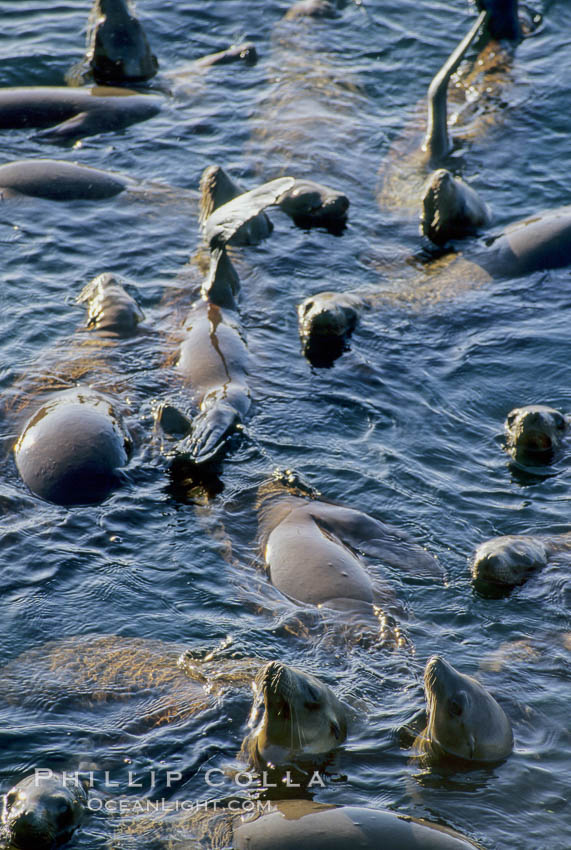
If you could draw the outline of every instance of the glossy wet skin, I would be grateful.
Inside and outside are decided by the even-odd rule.
[[[55,774],[51,777],[41,778],[34,775],[22,780],[5,795],[2,823],[13,845],[22,850],[49,850],[68,840],[82,820],[87,802],[87,796],[83,787],[65,786],[60,775]]]
[[[426,664],[424,679],[428,718],[427,727],[416,743],[419,750],[435,758],[450,755],[472,761],[494,762],[505,759],[512,751],[513,737],[510,723],[503,710],[492,696],[474,679],[458,672],[454,667],[439,656],[432,656]]]
[[[482,582],[509,587],[523,583],[532,570],[543,566],[547,563],[548,555],[548,548],[545,542],[540,538],[522,535],[509,535],[492,538],[478,546],[473,557],[471,569],[473,580],[477,582]]]
[[[541,465],[550,462],[561,448],[569,430],[569,423],[566,417],[554,408],[542,405],[530,405],[513,409],[508,415],[505,422],[506,448],[515,459],[530,464],[537,463]]]
[[[422,199],[421,220],[421,231],[437,245],[444,245],[449,239],[460,238],[475,233],[478,229],[489,224],[491,217],[489,209],[476,192],[462,180],[454,177],[447,169],[438,169],[428,178]]]
[[[101,273],[86,285],[78,298],[78,302],[87,304],[88,312],[86,325],[90,329],[94,329],[104,336],[119,337],[127,337],[133,335],[136,331],[139,323],[144,318],[144,314],[134,299],[130,296],[117,276],[109,273]]]
[[[95,24],[90,34],[90,46],[88,50],[89,63],[95,80],[101,83],[130,83],[141,82],[151,79],[158,71],[158,62],[151,50],[144,29],[132,12],[128,0],[96,0],[92,13]]]
[[[127,463],[130,449],[130,441],[109,400],[87,388],[77,388],[53,395],[27,422],[14,448],[16,464],[24,482],[35,494],[48,501],[64,506],[96,504],[104,500],[120,482],[118,470]]]
[[[301,225],[317,226],[345,222],[349,206],[349,199],[342,193],[310,180],[296,179],[294,185],[282,194],[276,203],[285,212]]]
[[[32,159],[10,162],[0,167],[0,198],[22,195],[57,201],[80,200],[99,200],[113,197],[125,191],[132,182],[126,178],[97,169],[71,162],[46,159]]]
[[[157,97],[140,95],[130,90],[99,86],[88,89],[43,86],[6,88],[0,90],[0,129],[36,128],[44,131],[38,137],[48,140],[67,142],[88,135],[119,130],[133,123],[149,119],[160,111],[160,102]]]
[[[235,850],[329,850],[420,850],[469,850],[478,846],[451,829],[427,822],[400,816],[396,813],[357,806],[336,807],[301,799],[277,802],[272,813],[244,822],[239,818],[235,825],[232,845]]]
[[[522,32],[518,16],[518,0],[476,0],[476,7],[481,11],[488,11],[490,15],[487,25],[487,29],[493,39],[499,39],[518,40],[522,38]]]
[[[345,740],[347,733],[347,721],[345,709],[330,689],[312,675],[272,660],[256,677],[255,690],[259,701],[263,700],[263,714],[260,722],[253,734],[248,746],[253,762],[264,762],[274,767],[300,759],[325,755],[337,747]]]

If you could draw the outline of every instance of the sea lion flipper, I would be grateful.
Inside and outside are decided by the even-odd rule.
[[[79,112],[79,113],[57,125],[37,133],[34,135],[34,139],[41,141],[71,142],[85,135],[91,135],[97,132],[102,132],[107,128],[100,125],[101,116],[99,115],[94,119],[94,114],[86,112]],[[98,125],[98,129],[91,129],[96,124]]]
[[[223,449],[226,439],[235,429],[240,419],[238,411],[230,405],[224,402],[218,402],[199,414],[193,421],[191,434],[177,445],[177,452],[187,454],[191,460],[198,464],[202,464],[213,460]]]
[[[212,249],[224,246],[235,236],[237,232],[262,212],[267,207],[277,203],[281,196],[294,185],[295,181],[293,177],[282,177],[271,181],[241,195],[216,209],[204,224],[204,234],[205,242]]]
[[[322,528],[326,528],[337,536],[345,543],[363,552],[370,557],[377,558],[384,563],[405,570],[410,574],[419,578],[442,578],[445,574],[436,559],[420,545],[413,542],[400,529],[387,525],[360,511],[332,504],[312,502],[310,506],[310,511],[316,523]]]

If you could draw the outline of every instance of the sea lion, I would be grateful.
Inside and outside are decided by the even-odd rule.
[[[360,511],[327,502],[319,498],[308,498],[298,486],[290,482],[291,474],[287,474],[284,482],[277,478],[260,489],[258,501],[259,513],[259,542],[266,570],[273,585],[295,602],[314,605],[321,608],[360,613],[372,617],[376,607],[395,605],[394,593],[388,584],[371,575],[361,551],[385,565],[408,571],[417,577],[442,578],[442,571],[436,560],[420,546],[410,541],[401,531],[386,525]]]
[[[132,335],[136,332],[138,325],[144,318],[144,313],[133,298],[127,291],[118,277],[110,273],[102,273],[91,280],[83,289],[77,299],[77,303],[88,305],[87,328],[97,330],[102,336],[117,337],[127,337]]]
[[[214,166],[207,168],[201,180],[202,196],[201,220],[205,243],[211,248],[228,244],[236,245],[254,244],[271,233],[272,228],[262,216],[264,210],[271,206],[277,206],[293,219],[294,223],[302,227],[324,226],[334,230],[344,227],[349,201],[345,195],[313,181],[286,176],[269,181],[243,194],[235,195],[229,200],[224,200],[237,187],[220,168]]]
[[[347,342],[357,324],[361,314],[368,308],[367,298],[351,293],[337,293],[325,291],[308,297],[298,305],[298,327],[304,356],[315,366],[328,367],[348,348]]]
[[[528,405],[519,408],[515,408],[507,415],[505,423],[505,447],[508,452],[516,461],[525,465],[544,465],[551,462],[561,449],[565,438],[569,430],[569,419],[553,408],[543,405]]]
[[[189,434],[176,444],[175,455],[186,457],[195,464],[204,464],[217,458],[225,447],[228,438],[243,421],[251,405],[250,391],[247,382],[249,357],[234,298],[239,289],[239,279],[224,247],[212,251],[210,273],[202,288],[202,299],[193,305],[184,327],[185,336],[180,348],[176,369],[186,385],[192,390],[200,411],[189,424]],[[162,407],[159,413],[159,422],[165,430]]]
[[[135,85],[148,82],[157,74],[159,62],[151,50],[144,29],[134,14],[132,3],[128,0],[94,0],[88,24],[86,56],[72,67],[66,76],[68,83],[76,86],[91,80],[103,85]],[[195,60],[189,68],[164,74],[165,80],[173,82],[176,88],[177,81],[186,77],[188,73],[240,61],[249,67],[257,62],[258,56],[255,45],[250,41],[237,44]],[[170,87],[159,85],[168,91]]]
[[[491,210],[475,190],[458,177],[454,177],[447,169],[438,169],[430,175],[425,185],[421,202],[421,232],[437,245],[444,245],[448,240],[462,238],[467,235],[471,235],[491,223]]]
[[[100,200],[113,197],[130,188],[135,188],[138,184],[130,178],[98,169],[70,162],[47,159],[31,159],[11,162],[0,166],[0,198],[4,199],[21,196],[26,196],[58,201],[79,200]]]
[[[25,425],[14,447],[16,465],[23,480],[30,490],[43,499],[67,507],[100,503],[104,500],[121,481],[120,470],[127,464],[131,451],[131,442],[119,415],[108,398],[86,387],[77,387],[54,395],[37,410]]]
[[[275,811],[247,821],[235,819],[231,846],[236,850],[329,850],[380,850],[414,850],[473,850],[477,845],[457,832],[425,820],[415,819],[392,812],[357,806],[332,806],[304,800],[293,800],[278,803]]]
[[[51,850],[55,847],[66,842],[83,820],[87,804],[87,792],[81,783],[65,782],[62,774],[52,773],[51,777],[33,774],[20,781],[4,795],[4,805],[2,815],[2,832],[12,846],[26,850]]]
[[[508,535],[491,538],[478,546],[471,559],[471,574],[476,588],[485,588],[489,585],[505,588],[510,588],[524,583],[532,571],[546,566],[550,558],[554,555],[571,549],[571,534],[549,535]]]
[[[161,102],[157,96],[140,94],[123,88],[97,87],[86,89],[58,87],[30,87],[0,88],[0,130],[32,128],[44,130],[36,136],[41,139],[58,142],[72,142],[84,136],[123,129],[131,124],[147,120],[160,112]]]
[[[129,0],[96,0],[91,13],[87,39],[88,40],[87,59],[93,78],[97,83],[108,84],[144,82],[154,77],[158,69],[158,60],[152,52],[144,29],[134,14]]]
[[[254,703],[251,719],[254,730],[244,741],[243,750],[248,753],[250,761],[258,770],[268,766],[273,767],[303,760],[317,763],[344,741],[347,734],[347,711],[331,690],[314,676],[273,660],[259,671],[254,683]],[[257,718],[260,708],[263,713],[258,723]]]
[[[440,656],[432,656],[425,666],[424,681],[428,718],[426,729],[417,738],[414,745],[418,752],[435,760],[448,756],[452,756],[471,761],[486,762],[498,762],[508,757],[513,750],[513,735],[510,721],[501,707],[483,686],[473,678],[459,672]]]

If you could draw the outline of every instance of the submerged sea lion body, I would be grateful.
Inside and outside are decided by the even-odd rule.
[[[222,801],[216,801],[216,815],[212,810],[190,814],[167,815],[159,822],[145,818],[123,825],[120,838],[126,833],[132,841],[134,837],[145,846],[167,850],[175,846],[207,846],[215,850],[291,850],[393,850],[473,850],[480,847],[451,828],[391,812],[356,806],[336,806],[317,803],[307,799],[271,801],[271,811],[259,810],[252,814],[237,814],[225,808]],[[253,802],[245,799],[246,804]]]
[[[70,162],[47,159],[32,159],[11,162],[0,166],[0,197],[5,198],[26,196],[58,201],[81,200],[100,200],[113,197],[137,185],[135,181],[125,176]]]
[[[524,583],[532,571],[544,567],[553,555],[571,550],[571,534],[549,535],[510,535],[494,537],[479,545],[475,551],[471,563],[471,574],[476,587],[491,585],[508,588]]]
[[[40,776],[35,774],[22,780],[6,793],[4,800],[4,810],[2,816],[2,831],[11,845],[24,850],[51,850],[55,847],[66,842],[83,820],[87,805],[87,794],[82,784],[65,783],[62,775]]]
[[[130,454],[131,442],[119,416],[109,399],[87,388],[78,387],[54,395],[36,411],[26,424],[14,448],[16,464],[23,481],[35,494],[48,501],[65,506],[95,504],[105,499],[120,482],[120,469],[126,465]]]
[[[262,715],[251,735],[245,739],[243,747],[248,753],[251,761],[258,769],[268,765],[273,767],[308,759],[314,762],[321,760],[345,740],[347,733],[347,711],[330,689],[314,676],[274,661],[259,671],[254,683],[255,701],[252,714],[254,724],[257,709],[261,707]]]
[[[277,806],[278,810],[241,824],[237,819],[234,825],[232,847],[236,850],[331,850],[410,850],[471,850],[478,846],[456,832],[441,826],[399,815],[391,812],[356,806],[335,807],[304,800],[279,802]]]
[[[432,656],[426,664],[424,679],[428,718],[427,727],[414,743],[419,752],[433,759],[452,756],[471,761],[486,762],[497,762],[509,757],[513,747],[513,736],[510,722],[501,707],[483,686],[473,678],[460,673],[440,656]]]
[[[123,129],[131,124],[149,119],[160,111],[162,101],[156,96],[139,94],[126,89],[103,87],[88,88],[38,87],[0,88],[0,130],[34,128],[43,130],[39,138],[55,141],[73,141],[84,136]]]

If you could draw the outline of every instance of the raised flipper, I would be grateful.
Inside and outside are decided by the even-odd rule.
[[[428,118],[427,131],[423,145],[423,149],[426,153],[431,164],[437,164],[450,152],[451,147],[447,126],[447,91],[450,78],[460,64],[467,50],[477,36],[481,26],[485,24],[489,15],[488,11],[483,11],[467,34],[449,57],[433,79],[428,90]]]
[[[308,504],[308,509],[317,525],[335,535],[345,543],[363,552],[368,556],[376,558],[389,565],[402,569],[419,578],[444,578],[444,572],[434,557],[419,545],[413,542],[399,529],[387,525],[360,511],[319,501],[315,501]]]
[[[154,413],[156,423],[166,435],[179,439],[189,436],[192,429],[192,421],[181,411],[174,405],[167,402],[162,402],[157,408]]]
[[[215,210],[204,223],[203,229],[205,242],[211,250],[224,247],[238,232],[242,228],[269,206],[276,204],[285,191],[293,187],[295,180],[292,176],[275,179],[239,196]]]
[[[176,447],[176,454],[186,456],[196,464],[202,464],[213,461],[223,451],[227,439],[236,429],[241,420],[240,413],[232,406],[226,402],[220,400],[194,418],[190,435],[178,443]]]

